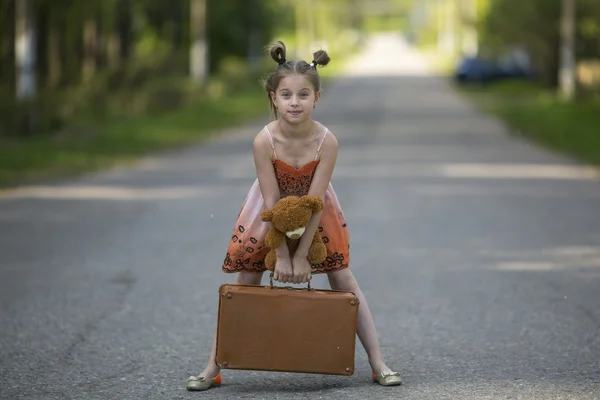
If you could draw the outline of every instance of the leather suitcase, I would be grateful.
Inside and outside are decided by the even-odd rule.
[[[223,369],[232,369],[341,375],[352,375],[354,371],[356,327],[359,299],[354,293],[346,291],[320,290],[308,287],[299,288],[273,286],[272,279],[270,286],[255,286],[231,284],[220,285],[218,310],[216,363]]]

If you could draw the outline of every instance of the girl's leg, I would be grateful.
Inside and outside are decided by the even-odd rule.
[[[207,364],[204,370],[201,372],[200,377],[213,378],[219,373],[220,369],[215,362],[216,352],[216,331],[213,340],[212,347],[210,353]],[[236,284],[255,285],[260,285],[261,283],[263,273],[240,272],[237,277]]]
[[[328,273],[328,278],[331,288],[335,290],[348,290],[353,292],[360,300],[357,321],[357,334],[368,356],[372,371],[377,374],[387,374],[392,372],[385,363],[380,347],[378,337],[372,316],[365,298],[352,272],[348,269]]]

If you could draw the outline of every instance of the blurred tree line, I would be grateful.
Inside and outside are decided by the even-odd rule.
[[[0,0],[0,135],[21,135],[28,132],[56,130],[68,123],[115,114],[126,115],[167,110],[201,96],[224,95],[232,86],[239,90],[258,83],[254,76],[264,71],[264,45],[277,38],[286,37],[305,49],[302,56],[309,57],[316,45],[328,41],[328,50],[341,49],[353,40],[347,32],[356,31],[361,23],[360,0],[77,0]],[[23,50],[24,43],[32,44],[30,71],[29,87],[33,85],[34,94],[30,98],[17,91],[23,85],[23,68],[19,68],[19,51]],[[195,86],[190,78],[192,66],[205,59],[209,79]],[[206,57],[194,61],[195,46],[206,43]],[[27,40],[27,31],[34,34]]]
[[[556,87],[559,83],[559,72],[561,56],[561,30],[563,26],[563,0],[414,0],[413,8],[419,10],[413,28],[422,43],[437,44],[441,50],[456,56],[462,53],[476,53],[488,57],[498,56],[512,48],[522,48],[527,51],[543,82],[550,87]],[[574,49],[575,59],[579,67],[580,80],[600,82],[598,62],[600,58],[600,0],[574,0],[575,7],[574,26]]]

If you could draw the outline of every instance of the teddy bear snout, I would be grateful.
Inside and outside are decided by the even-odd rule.
[[[301,227],[297,229],[292,231],[287,231],[286,234],[290,239],[297,239],[301,237],[305,230],[305,227]]]

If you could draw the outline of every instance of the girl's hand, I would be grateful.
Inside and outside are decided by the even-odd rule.
[[[309,282],[311,275],[311,266],[306,257],[299,256],[295,256],[292,261],[293,269],[293,279],[292,283],[302,283]]]
[[[273,276],[274,280],[284,283],[292,283],[293,275],[292,261],[288,258],[278,258],[275,267]]]

